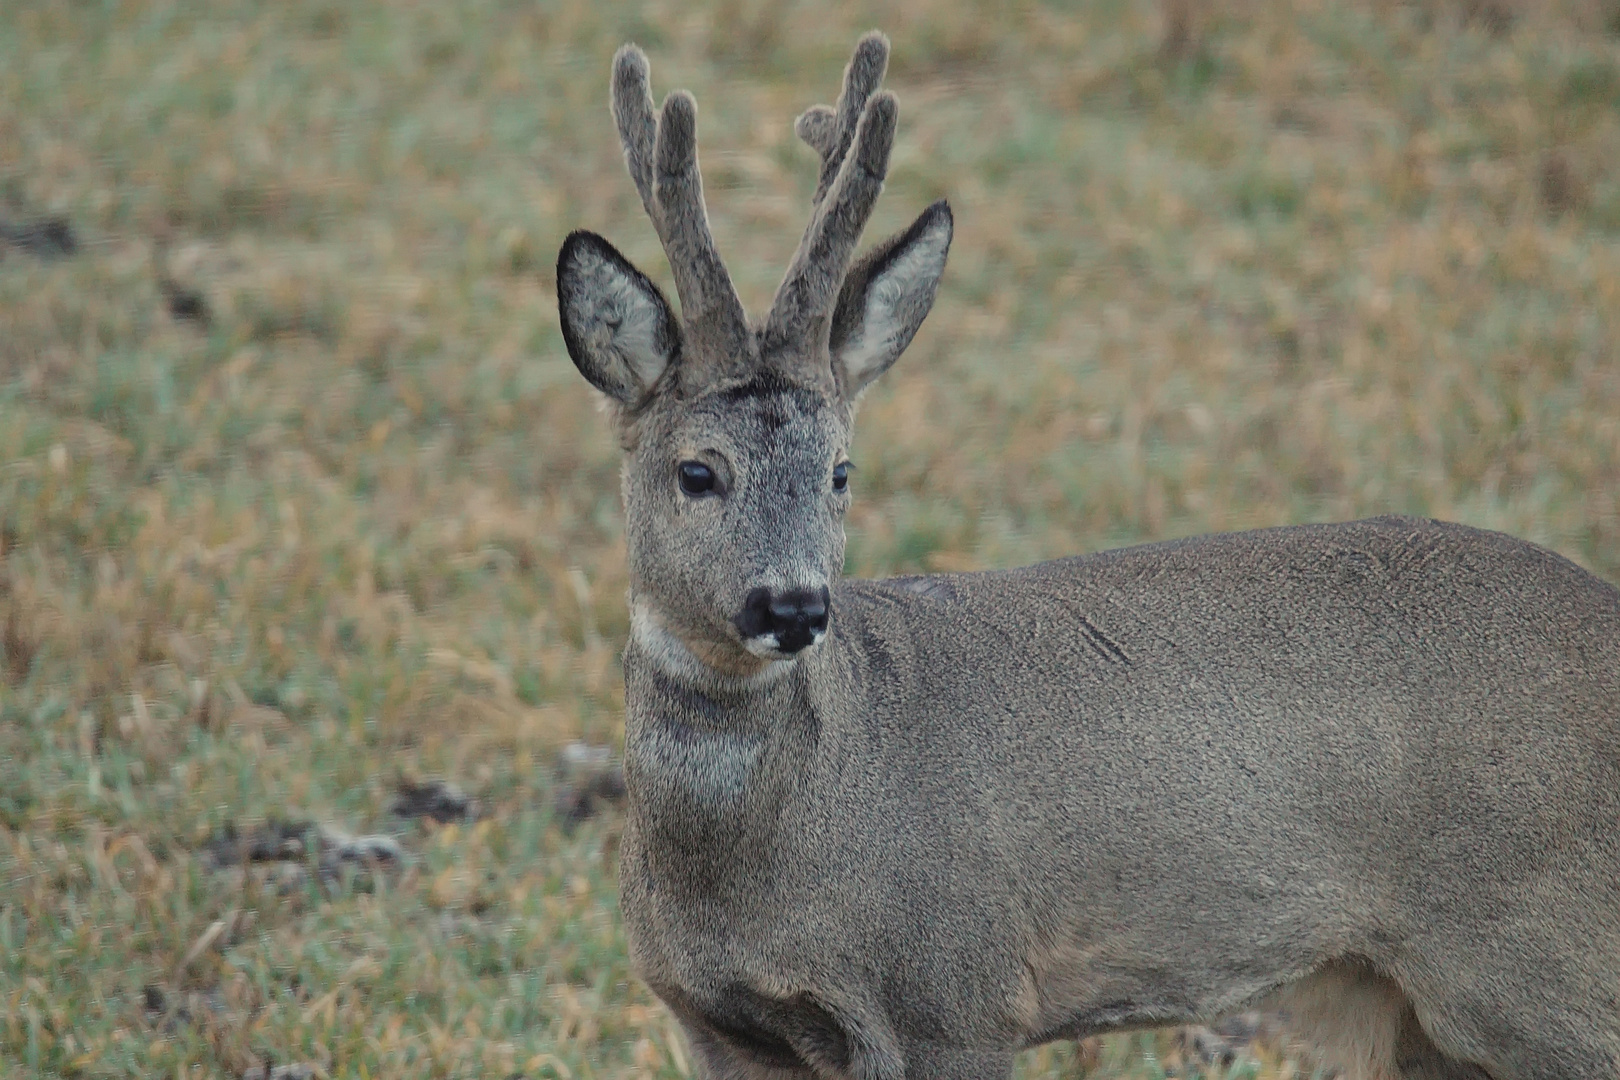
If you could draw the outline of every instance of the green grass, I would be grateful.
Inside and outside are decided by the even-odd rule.
[[[1525,4],[1183,0],[1189,32],[1172,49],[1158,4],[778,4],[747,0],[628,7],[568,0],[394,4],[15,1],[0,14],[0,220],[65,215],[82,243],[71,259],[0,251],[0,1072],[7,1076],[235,1076],[263,1061],[317,1063],[329,1077],[681,1075],[687,1067],[667,1016],[630,974],[617,921],[613,814],[565,834],[551,812],[561,746],[621,739],[625,575],[614,442],[556,331],[551,264],[563,235],[580,226],[603,232],[661,281],[668,270],[626,175],[605,108],[609,57],[627,37],[648,47],[656,90],[695,91],[713,226],[748,305],[762,310],[801,231],[815,170],[789,128],[799,109],[831,98],[851,42],[874,24],[891,34],[902,125],[874,237],[948,195],[958,222],[950,267],[930,323],[862,410],[849,569],[855,574],[1006,565],[1153,538],[1396,510],[1510,530],[1620,579],[1620,7]],[[490,809],[478,824],[400,827],[408,866],[278,891],[207,867],[202,847],[223,828],[289,817],[380,831],[399,777],[450,777]],[[1171,1058],[1168,1035],[1030,1053],[1026,1075],[1159,1077]],[[206,299],[208,326],[171,318],[161,291],[169,279]]]

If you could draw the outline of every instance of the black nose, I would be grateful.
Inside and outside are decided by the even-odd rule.
[[[762,587],[751,590],[745,599],[743,611],[733,621],[745,640],[775,634],[778,650],[784,653],[796,653],[812,643],[816,634],[824,632],[828,626],[830,597],[828,588],[824,586],[818,590],[792,589],[778,592]]]

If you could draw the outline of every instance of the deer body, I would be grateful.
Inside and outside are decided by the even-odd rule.
[[[1549,989],[1579,997],[1590,978],[1605,988],[1575,1025],[1614,1026],[1620,955],[1620,721],[1620,594],[1558,557],[1499,535],[1408,518],[1200,538],[990,574],[844,583],[834,595],[835,629],[797,671],[764,687],[696,685],[637,642],[628,650],[630,826],[624,848],[624,908],[646,976],[693,1028],[708,1028],[722,1055],[757,1061],[792,1038],[795,1022],[773,1011],[806,994],[805,1019],[836,1006],[892,1041],[923,1031],[986,1054],[1061,1037],[1221,1016],[1318,972],[1366,971],[1398,979],[1422,1014],[1448,1018],[1460,1050],[1484,1057],[1526,1048],[1489,1045],[1503,1015],[1536,1013]],[[1534,617],[1503,605],[1502,581],[1537,599]],[[1613,1059],[1596,1056],[1545,1075],[1601,1075]],[[1397,1035],[1405,1003],[1391,996],[1383,1022]]]
[[[941,203],[851,267],[847,261],[885,170],[894,99],[876,92],[887,47],[874,35],[857,48],[837,110],[811,110],[798,129],[824,159],[812,224],[765,323],[747,324],[707,232],[688,99],[673,94],[655,120],[639,52],[620,51],[613,102],[631,171],[675,266],[683,317],[601,238],[576,233],[559,256],[559,301],[571,357],[617,405],[623,442],[633,633],[625,654],[629,812],[622,852],[623,911],[637,968],[681,1021],[704,1077],[1004,1078],[1019,1047],[1122,1028],[1204,1019],[1268,1002],[1351,1077],[1594,1077],[1620,1068],[1620,591],[1551,553],[1501,535],[1404,517],[1213,536],[982,574],[840,582],[851,426],[859,390],[895,360],[927,313],[949,244],[951,216]]]

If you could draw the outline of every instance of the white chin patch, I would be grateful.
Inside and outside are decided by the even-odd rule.
[[[743,646],[750,654],[763,659],[779,661],[796,659],[820,644],[825,636],[825,630],[813,632],[809,645],[794,652],[782,651],[779,636],[773,633],[756,636],[743,640]]]

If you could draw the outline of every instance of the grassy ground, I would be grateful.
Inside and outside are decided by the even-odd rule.
[[[609,57],[625,38],[648,47],[659,92],[681,84],[697,93],[713,226],[747,303],[762,308],[802,227],[814,162],[789,132],[796,111],[830,97],[854,36],[876,24],[893,36],[902,128],[874,235],[949,195],[959,231],[932,320],[864,410],[849,560],[854,574],[998,565],[1201,531],[1405,510],[1507,529],[1620,579],[1620,7],[1455,0],[1027,3],[650,3],[640,10],[583,0],[398,3],[12,0],[0,14],[0,222],[63,216],[79,245],[56,259],[39,243],[0,246],[0,1072],[8,1076],[237,1076],[262,1063],[312,1063],[333,1077],[680,1075],[687,1066],[665,1014],[628,973],[615,906],[613,813],[566,832],[553,810],[559,749],[622,737],[617,650],[626,630],[615,447],[555,328],[551,260],[568,229],[603,231],[659,278],[668,274],[623,168],[605,109]],[[219,839],[291,820],[398,836],[404,855],[388,868],[293,851],[281,877],[218,866]],[[1149,1035],[1027,1055],[1033,1075],[1162,1076],[1171,1039]],[[482,818],[437,825],[389,813],[400,780],[450,778],[483,802]]]

